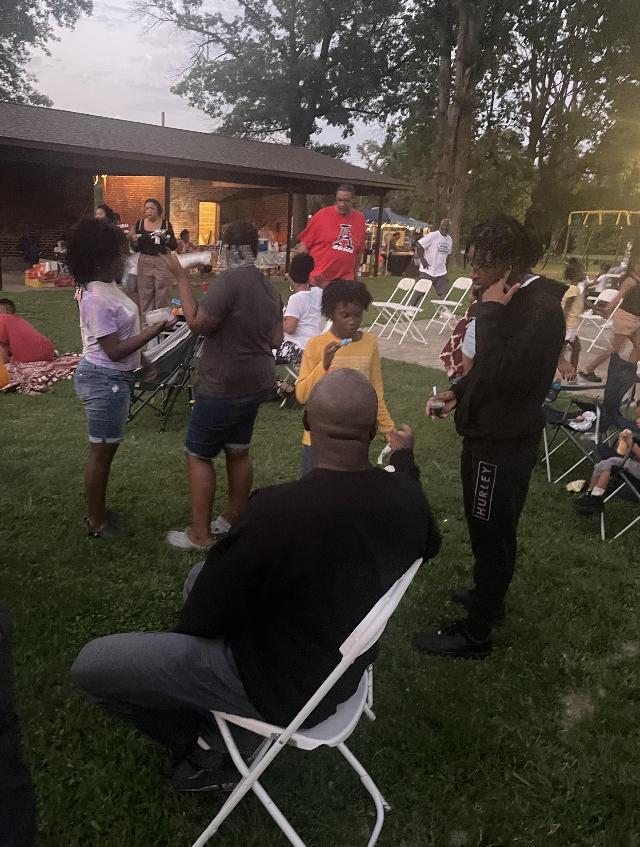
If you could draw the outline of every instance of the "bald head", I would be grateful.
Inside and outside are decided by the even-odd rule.
[[[365,377],[355,370],[348,368],[339,368],[329,373],[318,382],[311,393],[305,412],[305,421],[312,434],[314,448],[322,440],[330,440],[336,442],[358,442],[367,446],[375,433],[377,417],[377,396],[375,390]]]

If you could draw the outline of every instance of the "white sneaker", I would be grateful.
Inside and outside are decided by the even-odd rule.
[[[226,519],[223,515],[221,515],[211,523],[210,528],[212,533],[214,537],[226,535],[231,530],[231,525]]]
[[[203,551],[209,549],[210,545],[201,546],[194,543],[188,533],[189,527],[183,531],[173,530],[168,532],[166,536],[166,540],[168,544],[178,549],[185,550],[183,551],[196,550]]]

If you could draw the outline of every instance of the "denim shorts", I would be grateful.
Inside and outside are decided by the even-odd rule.
[[[203,459],[213,459],[225,448],[241,450],[248,449],[252,438],[255,421],[259,407],[265,399],[265,394],[242,397],[210,397],[197,394],[187,434],[185,449],[188,455]]]
[[[82,359],[77,367],[74,378],[76,393],[83,403],[88,422],[89,438],[91,443],[117,444],[124,438],[130,402],[131,386],[130,380],[132,372],[99,366]]]

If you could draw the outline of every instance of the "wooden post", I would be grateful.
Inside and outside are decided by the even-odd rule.
[[[288,272],[290,263],[292,227],[293,205],[293,193],[288,190],[287,197],[288,202],[287,205],[287,239],[286,248],[285,271]]]
[[[171,195],[170,182],[170,178],[169,174],[165,174],[164,183],[164,212],[163,216],[168,222],[170,219],[170,205]]]
[[[384,212],[384,194],[380,194],[379,199],[378,216],[377,229],[375,243],[373,276],[377,278],[381,243],[383,218]]]

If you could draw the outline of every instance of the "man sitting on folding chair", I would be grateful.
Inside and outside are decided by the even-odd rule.
[[[185,602],[175,631],[119,634],[96,639],[85,646],[74,663],[71,675],[92,701],[130,721],[136,728],[170,749],[179,760],[170,781],[177,790],[199,791],[227,786],[239,780],[209,710],[225,711],[286,726],[341,660],[340,644],[417,557],[430,558],[438,552],[440,541],[436,524],[421,488],[412,455],[413,435],[407,426],[391,433],[392,463],[385,470],[369,466],[369,446],[376,433],[377,399],[375,390],[362,375],[351,369],[340,369],[325,376],[313,390],[305,411],[305,423],[314,435],[314,470],[299,481],[258,491],[230,533],[211,550],[206,561],[192,570],[185,585]],[[329,716],[357,690],[364,672],[377,655],[374,647],[358,658],[303,725],[312,727]],[[259,740],[246,732],[235,740],[242,754],[250,758]]]

